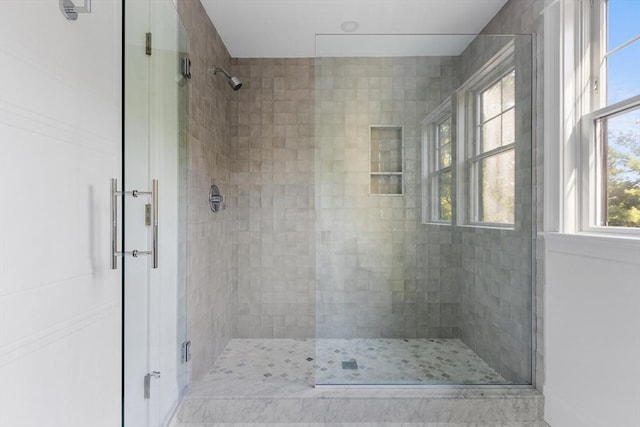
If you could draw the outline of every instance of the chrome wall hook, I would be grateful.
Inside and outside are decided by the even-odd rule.
[[[59,5],[62,13],[66,19],[71,20],[77,20],[78,13],[91,13],[91,0],[84,0],[84,6],[80,7],[75,5],[72,0],[59,0]]]

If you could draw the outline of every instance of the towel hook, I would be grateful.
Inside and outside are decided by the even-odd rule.
[[[84,6],[80,7],[75,5],[72,0],[60,0],[59,5],[62,13],[66,19],[71,20],[77,20],[78,13],[91,13],[91,0],[84,0]]]

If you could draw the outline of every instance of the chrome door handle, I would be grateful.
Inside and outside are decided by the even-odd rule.
[[[128,256],[137,257],[141,255],[151,255],[153,259],[153,269],[158,268],[158,180],[152,180],[152,191],[140,191],[136,190],[130,191],[117,191],[117,179],[111,179],[111,269],[117,269],[117,258],[120,256]],[[152,241],[152,251],[140,251],[135,249],[130,251],[119,251],[117,248],[117,231],[118,227],[117,220],[117,200],[118,196],[131,196],[135,198],[142,196],[151,196],[152,200],[152,230],[153,234]]]

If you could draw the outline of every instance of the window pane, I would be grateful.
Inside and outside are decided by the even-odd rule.
[[[481,122],[484,122],[493,117],[501,113],[502,109],[501,108],[502,104],[501,97],[501,81],[499,81],[492,86],[481,94],[482,116]]]
[[[515,193],[514,189],[515,169],[515,155],[514,150],[510,150],[503,153],[483,159],[480,163],[480,177],[479,220],[485,222],[514,224],[514,205]]]
[[[441,147],[440,149],[439,162],[438,169],[446,168],[447,167],[451,166],[451,144],[447,144],[447,145]]]
[[[634,37],[640,34],[640,1],[636,0],[608,0],[607,4],[608,24],[608,37],[607,50],[610,51],[628,41]]]
[[[504,113],[502,117],[502,145],[506,145],[511,144],[515,142],[515,111],[516,110],[512,109]]]
[[[611,226],[640,227],[640,108],[602,120],[606,127],[607,165],[606,190],[607,217],[604,224]]]
[[[501,133],[502,121],[502,116],[498,116],[484,124],[482,127],[480,150],[481,153],[491,150],[498,147],[502,145],[502,137]]]
[[[513,71],[505,76],[502,81],[502,111],[507,110],[515,105],[515,71]]]
[[[452,119],[448,118],[438,125],[439,145],[443,145],[451,143],[451,120]]]
[[[437,131],[438,139],[437,143],[439,151],[438,162],[438,169],[447,167],[451,165],[451,118],[449,117],[438,125]]]
[[[449,171],[438,175],[437,190],[438,192],[437,196],[438,200],[437,207],[437,220],[452,220],[452,205],[451,201],[452,197],[451,193],[452,181],[452,173]]]
[[[608,105],[618,102],[636,95],[640,95],[640,40],[621,50],[608,57],[607,68],[607,101]]]

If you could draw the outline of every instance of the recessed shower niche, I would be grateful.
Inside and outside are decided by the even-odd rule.
[[[370,195],[403,195],[403,130],[402,126],[392,126],[372,125],[370,128]]]

